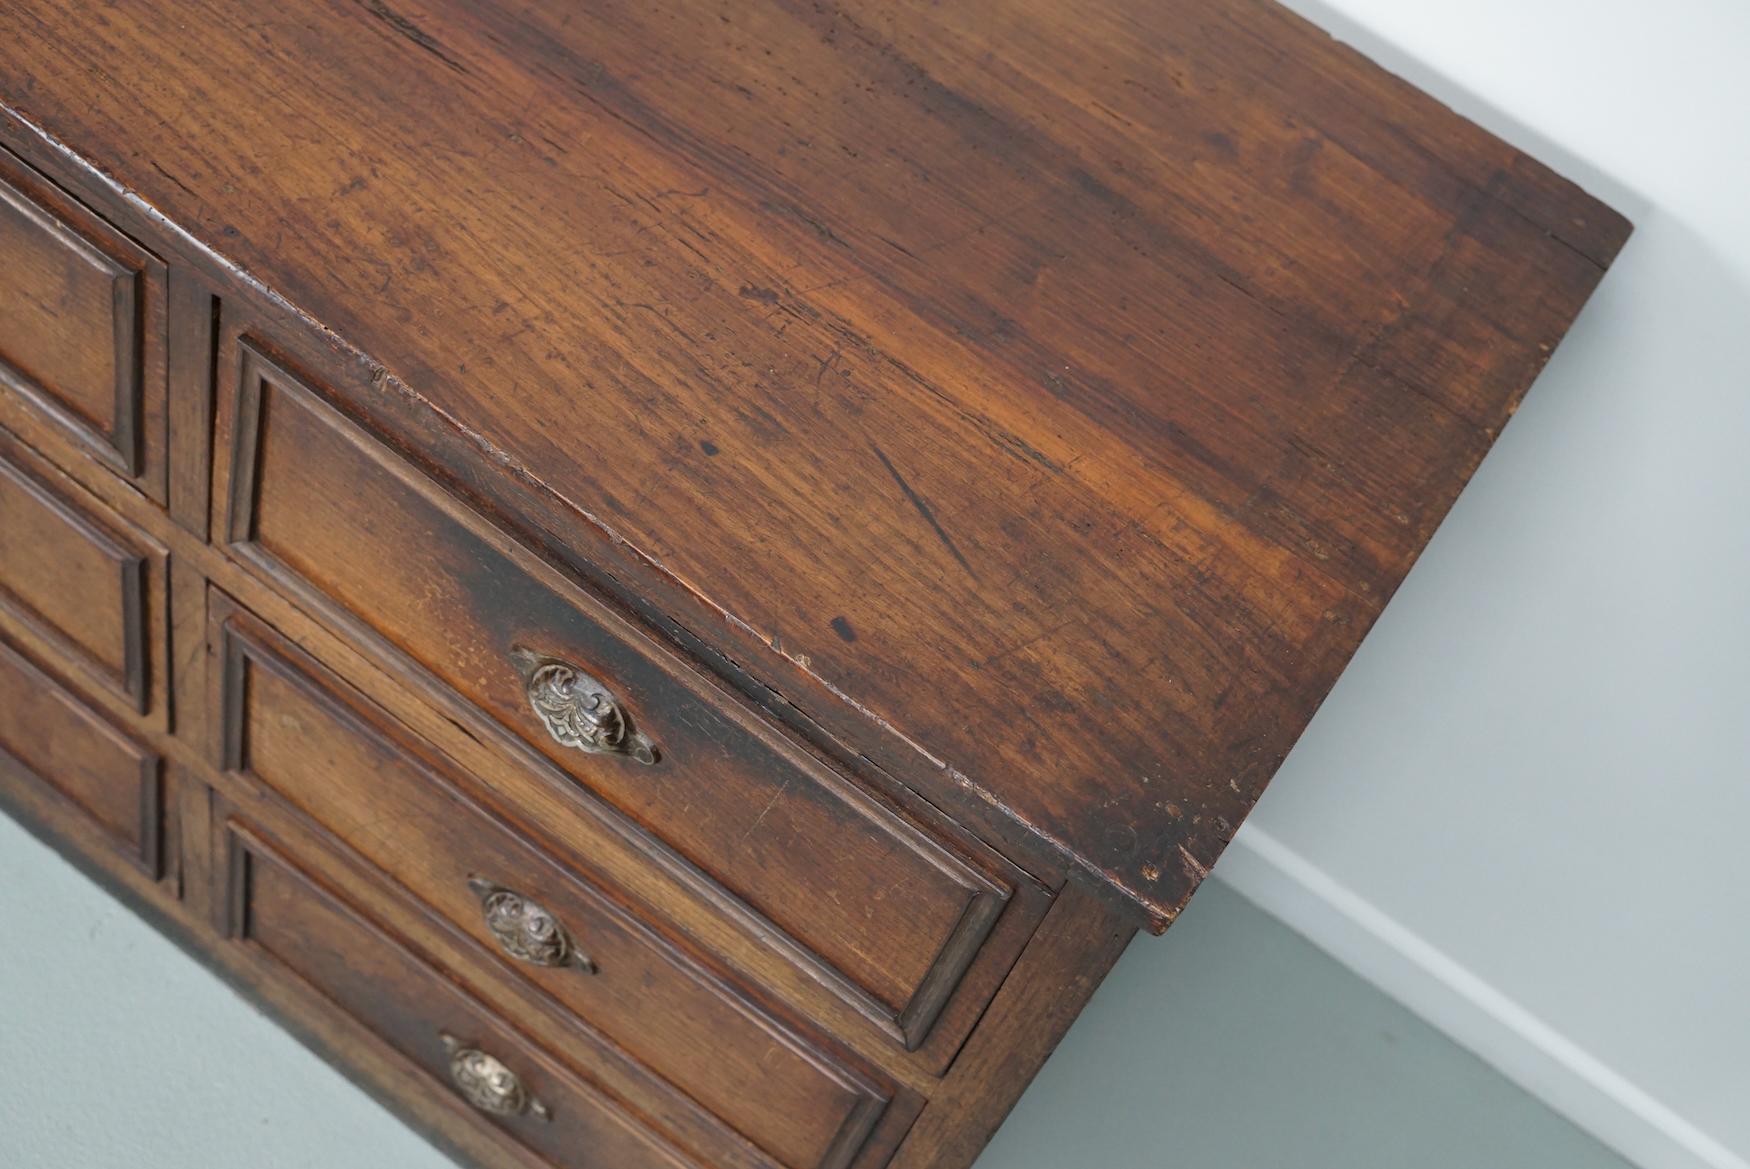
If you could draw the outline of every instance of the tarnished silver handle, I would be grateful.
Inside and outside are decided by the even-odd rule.
[[[467,884],[480,900],[484,924],[505,953],[523,962],[544,967],[574,967],[586,973],[596,973],[595,963],[581,951],[572,935],[548,909],[516,891],[483,878],[470,877]]]
[[[656,744],[637,730],[629,712],[607,687],[576,665],[520,647],[512,649],[512,659],[523,679],[525,694],[532,710],[556,742],[583,752],[623,756],[646,765],[655,764],[659,755]]]
[[[467,1102],[482,1112],[502,1116],[530,1115],[542,1121],[550,1121],[551,1113],[547,1106],[529,1094],[519,1077],[496,1058],[446,1033],[441,1033],[440,1037],[449,1055],[449,1072],[453,1083]]]

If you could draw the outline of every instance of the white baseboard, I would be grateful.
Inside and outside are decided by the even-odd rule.
[[[1645,1169],[1750,1169],[1748,1162],[1367,900],[1260,828],[1244,826],[1213,872],[1215,876],[1634,1164]]]

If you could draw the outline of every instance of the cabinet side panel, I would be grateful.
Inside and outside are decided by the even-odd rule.
[[[1021,1096],[1136,933],[1136,920],[1077,883],[1066,886],[896,1155],[888,1169],[963,1169],[971,1165]]]

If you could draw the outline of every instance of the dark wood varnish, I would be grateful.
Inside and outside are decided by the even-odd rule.
[[[481,486],[507,499],[539,496],[550,530],[811,713],[859,736],[932,795],[1008,813],[1166,919],[1214,861],[1623,241],[1625,221],[1569,184],[1278,8],[1244,0],[904,3],[851,10],[785,2],[487,6],[444,0],[407,14],[348,3],[295,9],[209,0],[176,9],[184,25],[245,33],[171,37],[151,6],[97,17],[75,2],[44,18],[67,35],[17,39],[0,72],[37,79],[21,111],[135,187],[191,233],[371,356],[383,371],[373,402],[447,461],[486,459],[498,469]],[[93,63],[116,80],[88,93]]]
[[[259,626],[234,616],[220,631],[223,766],[273,790],[487,951],[499,954],[468,881],[481,877],[535,897],[574,937],[593,969],[543,968],[503,957],[501,979],[531,983],[728,1122],[783,1165],[801,1169],[842,1169],[856,1158],[888,1103],[890,1090],[762,1012],[747,992],[728,983],[624,908],[586,877],[588,853],[552,859],[471,798],[452,769],[381,714],[342,694],[339,679]]]
[[[630,1169],[966,1169],[1139,928],[1164,929],[1209,870],[1629,235],[1621,215],[1266,0],[960,0],[472,3],[56,0],[9,7],[0,39],[0,797],[457,1155],[479,1164]],[[552,1113],[483,1114],[458,1097],[441,1033],[492,1052]],[[490,890],[514,892],[523,917],[483,919]]]
[[[153,699],[155,659],[153,634],[160,627],[151,606],[163,598],[165,555],[150,540],[94,515],[8,458],[0,445],[0,624],[11,624],[24,636],[36,638],[69,669],[78,671],[140,713],[147,712]]]
[[[165,434],[162,329],[164,267],[154,256],[72,201],[0,147],[0,392],[22,401],[68,435],[82,450],[161,497]],[[15,417],[20,409],[0,395],[0,417]]]
[[[627,1117],[612,1101],[447,980],[375,923],[361,916],[294,861],[280,856],[245,825],[227,818],[222,827],[226,858],[224,899],[227,935],[258,950],[289,975],[303,980],[349,1015],[361,1019],[397,1053],[425,1072],[440,1092],[448,1082],[448,1056],[441,1036],[448,1034],[501,1059],[551,1112],[549,1120],[527,1115],[492,1118],[496,1127],[555,1167],[675,1168],[691,1164]]]
[[[937,1106],[912,1129],[891,1164],[894,1169],[929,1169],[938,1165],[971,1165],[1137,932],[1114,906],[1073,887],[1059,900],[948,1077],[940,1086]]]
[[[239,347],[236,397],[221,430],[222,448],[230,451],[228,505],[220,523],[237,555],[273,579],[358,622],[639,819],[758,915],[763,932],[788,934],[802,959],[915,1049],[954,991],[1012,892],[734,710],[700,680],[581,591],[567,586],[429,484],[245,340]],[[573,662],[608,683],[635,711],[639,727],[661,744],[661,758],[646,768],[619,757],[583,754],[556,743],[530,709],[516,655],[521,648]]]
[[[158,756],[107,721],[17,649],[0,638],[0,782],[25,798],[51,792],[60,805],[54,811],[96,829],[107,845],[154,879],[160,874],[162,829],[161,762]]]

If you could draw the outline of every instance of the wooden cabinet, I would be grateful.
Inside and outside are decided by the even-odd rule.
[[[1628,224],[1581,191],[1278,9],[1239,2],[806,6],[434,4],[281,10],[222,0],[92,11],[48,3],[0,47],[0,798],[459,1157],[481,1164],[769,1169],[953,1169],[968,1166],[1137,930],[1162,931],[1198,886],[1627,237]]]

